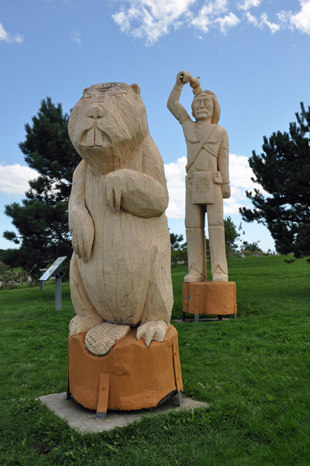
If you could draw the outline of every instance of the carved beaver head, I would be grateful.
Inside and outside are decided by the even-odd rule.
[[[149,133],[145,107],[140,96],[140,87],[136,84],[128,85],[124,83],[104,83],[93,85],[83,91],[83,96],[74,107],[70,116],[68,128],[71,141],[80,156],[87,161],[96,172],[104,174],[114,169],[120,168],[128,162],[137,148]]]

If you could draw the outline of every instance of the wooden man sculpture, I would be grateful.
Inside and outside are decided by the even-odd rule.
[[[206,244],[204,228],[205,224],[205,213],[207,213],[210,248],[212,280],[222,282],[228,281],[228,274],[225,247],[225,238],[223,218],[223,198],[230,198],[229,171],[229,160],[228,137],[225,129],[218,125],[220,114],[220,107],[214,93],[210,91],[203,91],[200,85],[200,78],[194,78],[188,73],[183,71],[178,73],[175,85],[170,94],[167,105],[170,111],[182,126],[187,146],[186,187],[186,210],[185,219],[189,270],[184,279],[185,282],[206,282]],[[187,112],[179,102],[183,86],[189,82],[195,96],[192,103],[192,114],[196,121],[192,121]]]

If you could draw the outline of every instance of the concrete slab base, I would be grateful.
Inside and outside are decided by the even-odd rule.
[[[142,416],[151,416],[169,412],[171,409],[175,411],[187,410],[191,408],[204,408],[209,407],[207,403],[194,400],[182,394],[182,405],[178,407],[178,400],[177,395],[167,401],[157,408],[149,410],[129,411],[108,411],[106,419],[95,419],[96,411],[88,410],[76,402],[73,398],[66,400],[66,392],[38,397],[38,399],[71,427],[81,433],[99,433],[105,431],[110,431],[117,427],[123,427],[140,420]]]

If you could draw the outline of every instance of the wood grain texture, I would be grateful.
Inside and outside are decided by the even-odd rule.
[[[116,324],[144,325],[139,337],[146,336],[147,341],[157,339],[162,340],[169,325],[173,301],[170,262],[170,237],[165,213],[168,203],[168,196],[163,163],[157,147],[149,133],[145,108],[136,85],[129,86],[123,83],[105,83],[92,86],[85,91],[83,96],[73,109],[69,121],[69,135],[74,146],[83,159],[75,171],[69,207],[69,223],[74,251],[71,263],[71,293],[76,315],[70,323],[70,335],[87,331],[105,321]]]
[[[220,107],[216,97],[212,91],[202,89],[200,85],[200,78],[193,78],[188,72],[182,71],[177,74],[176,83],[169,96],[167,104],[169,110],[182,126],[187,146],[186,207],[185,220],[189,271],[183,280],[187,282],[206,282],[205,214],[207,213],[210,250],[212,281],[228,281],[228,275],[225,246],[225,239],[223,215],[223,198],[230,198],[229,169],[229,147],[227,131],[218,124],[220,116]],[[188,82],[193,90],[192,114],[196,121],[191,119],[186,110],[179,102],[183,86]]]

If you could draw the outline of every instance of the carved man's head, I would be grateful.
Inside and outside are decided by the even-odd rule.
[[[208,118],[212,117],[211,124],[217,124],[219,120],[220,116],[220,107],[217,99],[214,93],[208,90],[206,90],[196,94],[192,102],[192,114],[196,121],[201,120],[205,120]]]

